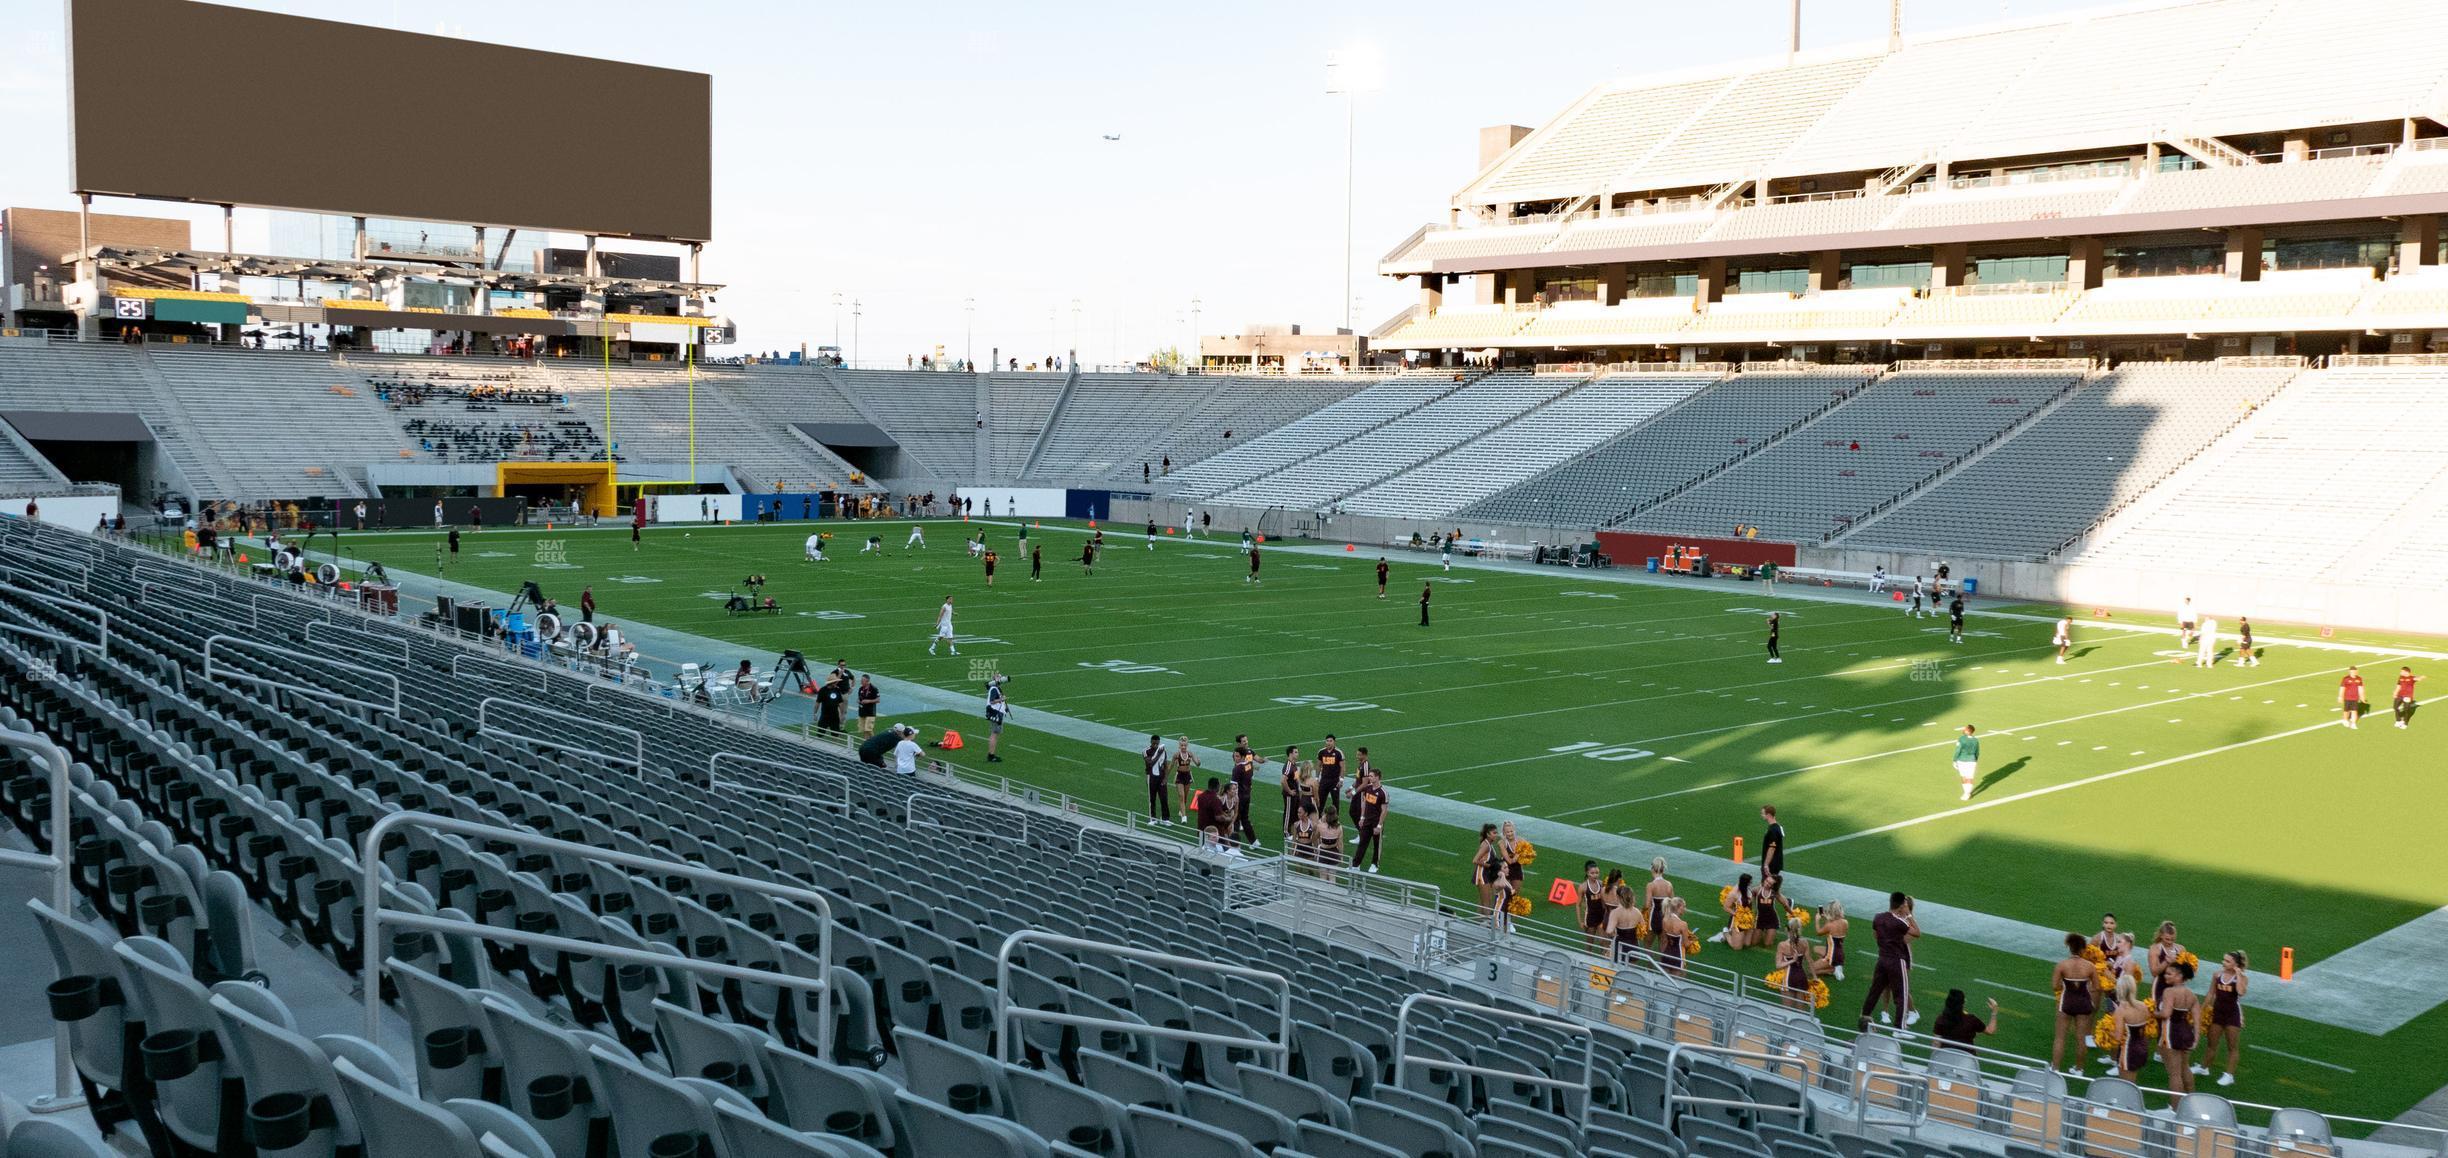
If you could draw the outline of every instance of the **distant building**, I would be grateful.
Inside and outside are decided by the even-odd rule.
[[[1366,340],[1346,329],[1337,329],[1323,333],[1304,333],[1300,325],[1248,324],[1244,333],[1235,335],[1202,335],[1199,339],[1198,365],[1205,369],[1272,370],[1294,373],[1354,368],[1366,353]]]

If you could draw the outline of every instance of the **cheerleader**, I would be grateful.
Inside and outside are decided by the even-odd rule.
[[[1342,844],[1344,838],[1340,815],[1333,808],[1321,808],[1317,813],[1312,833],[1314,854],[1320,867],[1320,876],[1330,884],[1337,880],[1337,870],[1343,862]]]
[[[1816,966],[1818,972],[1839,981],[1844,980],[1845,949],[1844,942],[1850,926],[1841,901],[1831,900],[1821,907],[1818,913],[1819,929],[1825,939],[1826,946]]]
[[[2185,948],[2176,940],[2177,928],[2173,921],[2162,921],[2147,952],[2148,971],[2153,980],[2153,1003],[2159,1002],[2169,984],[2166,979],[2169,967],[2187,955]]]
[[[1473,880],[1479,894],[1480,908],[1483,914],[1488,913],[1493,905],[1497,879],[1503,872],[1497,846],[1497,825],[1483,824],[1479,833],[1479,843],[1472,860]]]
[[[1283,803],[1283,831],[1288,838],[1293,831],[1299,812],[1294,799],[1298,795],[1302,769],[1299,747],[1293,746],[1287,748],[1284,758],[1280,787]]]
[[[1720,893],[1720,905],[1728,920],[1725,928],[1712,938],[1733,950],[1739,950],[1751,944],[1757,931],[1755,919],[1751,929],[1741,928],[1743,920],[1752,918],[1749,908],[1753,891],[1753,879],[1749,873],[1739,874],[1737,885]]]
[[[1781,892],[1781,875],[1764,872],[1760,883],[1754,891],[1752,902],[1755,914],[1754,931],[1758,944],[1769,944],[1773,936],[1771,930],[1779,929],[1785,924],[1786,904]]]
[[[2090,1040],[2084,1030],[2096,1013],[2095,988],[2095,966],[2084,953],[2089,944],[2079,933],[2065,934],[2066,956],[2055,965],[2052,972],[2052,988],[2056,995],[2057,1008],[2050,1068],[2072,1077],[2081,1077],[2081,1047]],[[2069,1029],[2078,1035],[2075,1067],[2064,1066],[2063,1059]]]
[[[1594,955],[1602,955],[1605,951],[1605,934],[1613,903],[1598,864],[1595,860],[1585,861],[1585,872],[1579,887],[1583,898],[1581,924],[1589,943],[1589,951]]]
[[[2225,955],[2211,981],[2211,1003],[2204,1052],[2204,1060],[2216,1058],[2221,1043],[2225,1045],[2227,1055],[2226,1066],[2215,1084],[2222,1087],[2234,1085],[2244,1022],[2242,1002],[2249,984],[2247,955],[2240,949]],[[2207,1066],[2194,1066],[2193,1073],[2207,1073]]]
[[[1612,890],[1612,904],[1607,913],[1603,932],[1611,944],[1610,958],[1618,964],[1629,963],[1639,951],[1641,942],[1649,933],[1641,908],[1635,901],[1628,885],[1619,884]]]
[[[1502,823],[1498,848],[1502,859],[1504,874],[1514,893],[1518,894],[1522,887],[1525,875],[1524,867],[1519,858],[1518,847],[1519,841],[1513,821],[1507,820]]]
[[[2133,938],[2120,930],[2118,922],[2113,913],[2105,913],[2103,917],[2100,931],[2091,938],[2091,945],[2100,950],[2112,976],[2122,976],[2133,945]]]
[[[1681,977],[1684,972],[1684,961],[1688,952],[1694,949],[1691,930],[1684,917],[1685,903],[1681,897],[1669,897],[1665,903],[1663,916],[1655,930],[1663,959],[1661,968],[1671,976]]]
[[[1811,984],[1815,976],[1813,956],[1797,922],[1785,926],[1782,939],[1776,948],[1778,981],[1784,1003],[1789,1008],[1809,1013],[1817,1008]]]
[[[1652,938],[1661,936],[1669,902],[1675,899],[1674,887],[1666,875],[1666,861],[1662,856],[1654,858],[1650,867],[1652,878],[1645,887],[1646,925]]]
[[[2170,1091],[2186,1095],[2194,1091],[2194,1076],[2191,1064],[2191,1054],[2197,1043],[2197,1015],[2199,999],[2187,984],[2195,974],[2193,967],[2181,961],[2171,961],[2159,974],[2160,995],[2157,999],[2156,1012],[2161,1024],[2159,1045]]]
[[[2130,973],[2120,973],[2116,982],[2115,1004],[2110,1017],[2122,1036],[2113,1059],[2120,1077],[2132,1082],[2149,1061],[2150,1049],[2146,1028],[2151,1022],[2152,1015],[2139,999],[2136,978]]]
[[[1513,915],[1509,908],[1519,892],[1519,884],[1509,872],[1499,871],[1493,886],[1492,903],[1492,929],[1499,938],[1510,935],[1513,928]],[[1505,863],[1510,864],[1509,858]]]

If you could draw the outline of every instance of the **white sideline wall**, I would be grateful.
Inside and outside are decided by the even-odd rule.
[[[35,495],[0,499],[0,512],[23,518],[28,502],[37,503],[40,522],[79,531],[92,531],[102,515],[117,516],[121,511],[121,498],[117,495]]]
[[[1067,491],[1061,488],[1019,488],[966,485],[958,488],[959,497],[974,503],[971,513],[983,518],[988,501],[992,503],[993,514],[997,517],[1060,518],[1065,516]]]
[[[649,518],[653,523],[698,523],[736,521],[742,518],[742,496],[735,494],[649,495]]]

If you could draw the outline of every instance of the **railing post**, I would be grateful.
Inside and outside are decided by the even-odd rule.
[[[19,732],[0,730],[0,747],[20,752],[40,760],[47,767],[50,781],[50,854],[7,852],[0,856],[0,866],[31,868],[51,874],[50,905],[65,918],[72,913],[75,901],[67,844],[70,830],[70,770],[66,754],[59,746],[35,731]],[[54,1027],[54,1092],[35,1098],[29,1106],[36,1112],[57,1112],[82,1107],[86,1102],[79,1094],[66,1021]]]

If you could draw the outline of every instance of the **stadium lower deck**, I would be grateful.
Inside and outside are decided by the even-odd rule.
[[[1387,602],[1375,600],[1371,555],[1322,544],[1261,546],[1265,584],[1251,585],[1236,543],[1112,531],[1093,577],[1076,562],[1086,526],[1038,524],[1028,542],[1046,548],[1045,580],[1031,585],[1012,523],[926,521],[927,548],[907,549],[907,523],[835,523],[829,562],[801,561],[802,528],[651,528],[638,551],[617,531],[467,534],[435,585],[408,577],[409,592],[507,593],[538,573],[565,606],[584,583],[667,683],[681,661],[720,671],[799,647],[820,672],[837,655],[886,679],[884,721],[965,733],[964,751],[929,753],[1110,817],[1146,806],[1135,759],[1148,731],[1189,736],[1213,771],[1235,732],[1249,731],[1265,756],[1337,732],[1346,750],[1367,744],[1395,790],[1385,872],[1435,885],[1465,914],[1473,903],[1464,868],[1477,821],[1511,816],[1542,849],[1533,895],[1589,858],[1633,871],[1664,854],[1703,934],[1723,923],[1712,898],[1737,870],[1725,847],[1736,834],[1757,840],[1757,805],[1776,802],[1794,842],[1787,895],[1801,905],[1841,899],[1859,920],[1890,887],[1915,893],[1929,931],[1914,978],[1925,1013],[1954,987],[2007,1008],[1999,1048],[2023,1056],[2047,1054],[2046,969],[2058,931],[2092,929],[2104,907],[2137,924],[2172,918],[2201,953],[2251,950],[2258,988],[2237,1099],[2283,1103],[2314,1090],[2330,1110],[2387,1117],[2429,1093],[2419,1060],[2441,1014],[2413,988],[2441,866],[2424,863],[2419,816],[2318,818],[2337,786],[2304,779],[2302,767],[2354,766],[2357,796],[2420,795],[2430,787],[2418,730],[2338,728],[2332,706],[2340,666],[2429,662],[2425,639],[2327,639],[2280,624],[2262,625],[2263,665],[2198,672],[2177,655],[2164,616],[2080,622],[2072,663],[2048,662],[2054,608],[1973,606],[1962,645],[1889,603],[1802,590],[1473,564],[1447,572],[1428,554],[1395,553]],[[1980,795],[1958,805],[1939,736],[1960,721],[1980,723],[1988,745]],[[979,679],[1005,673],[1018,711],[995,767],[982,764]],[[435,554],[431,535],[363,535],[347,551],[405,576]],[[720,600],[748,572],[765,572],[781,617],[731,617]],[[1722,981],[1769,971],[1768,953],[1707,946],[1693,972]],[[925,657],[936,602],[955,595],[962,656]],[[1855,966],[1823,1016],[1833,1033],[1847,1030],[1867,977],[1857,935]],[[991,590],[960,542],[980,530],[1005,561]],[[730,709],[787,727],[808,717],[805,697],[786,694],[776,706]],[[1762,664],[1760,614],[1783,611],[1785,665]],[[1270,852],[1278,845],[1272,762],[1260,781],[1258,829]],[[496,695],[526,678],[466,667],[451,682]],[[1435,586],[1433,626],[1416,626],[1416,592]],[[2272,977],[2280,945],[2296,952],[2296,980]],[[1567,910],[1540,902],[1534,922],[1572,923]],[[881,558],[854,553],[870,531],[886,542]],[[539,541],[566,567],[532,570]],[[2185,838],[2165,838],[2172,809]]]

